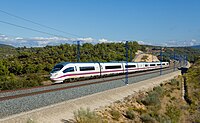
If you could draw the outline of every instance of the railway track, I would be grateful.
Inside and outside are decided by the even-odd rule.
[[[108,78],[93,79],[81,81],[76,81],[67,83],[52,85],[36,87],[32,88],[13,90],[5,91],[1,91],[0,94],[0,108],[2,109],[0,112],[0,118],[3,117],[22,112],[31,110],[37,108],[56,103],[70,99],[72,99],[83,96],[102,91],[122,86],[124,86],[125,75],[117,75],[119,76],[106,77]],[[150,71],[140,72],[129,74],[129,78],[130,84],[139,81],[157,76],[159,76],[160,72],[159,68],[158,70]],[[168,67],[170,68],[165,68],[162,70],[164,75],[165,74],[173,71],[173,67]]]
[[[0,93],[0,101],[2,101],[12,99],[28,96],[39,94],[51,92],[56,91],[72,88],[73,88],[95,84],[104,83],[116,80],[119,80],[125,78],[124,75],[118,75],[120,76],[115,76],[104,78],[93,79],[87,80],[77,81],[65,83],[54,85],[49,85],[41,86],[30,88],[26,88],[14,90],[10,90],[2,91]],[[143,76],[141,75],[156,73],[160,71],[160,69],[155,70],[151,71],[146,71],[134,73],[129,74],[128,78],[129,77],[130,78],[138,76]],[[164,68],[163,71],[165,71],[173,68],[171,67],[169,68]]]

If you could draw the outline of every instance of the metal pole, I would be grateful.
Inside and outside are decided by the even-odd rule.
[[[174,52],[174,72],[175,70],[175,50]]]
[[[125,64],[126,68],[125,66],[126,70],[126,75],[125,80],[125,84],[128,85],[128,41],[126,41],[126,46],[125,44],[126,52],[126,66]]]
[[[162,46],[160,49],[160,75],[162,75]]]
[[[77,41],[77,62],[80,62],[80,41]]]

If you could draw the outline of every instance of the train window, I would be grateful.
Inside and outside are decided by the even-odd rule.
[[[52,73],[59,71],[65,66],[61,65],[56,65],[51,72]]]
[[[157,66],[160,66],[162,64],[157,64]]]
[[[80,71],[86,71],[95,70],[94,66],[89,66],[85,67],[80,67]]]
[[[105,66],[105,69],[114,69],[121,68],[121,65],[116,65],[118,66]]]
[[[155,66],[155,64],[150,64],[150,66]]]
[[[125,65],[125,68],[131,68],[136,67],[136,65]]]
[[[148,67],[148,64],[145,64],[145,67]]]
[[[63,72],[64,73],[70,72],[74,72],[74,67],[68,67],[70,68],[66,68]]]
[[[165,65],[165,63],[161,64],[164,65]]]

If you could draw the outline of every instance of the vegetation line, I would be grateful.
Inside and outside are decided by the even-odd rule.
[[[192,104],[192,101],[189,97],[188,92],[188,88],[186,80],[186,78],[187,77],[183,76],[184,84],[184,90],[185,94],[184,92],[184,98],[186,102],[190,105]]]

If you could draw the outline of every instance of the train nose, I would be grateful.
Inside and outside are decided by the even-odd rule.
[[[58,73],[50,73],[50,79],[55,79],[57,77]]]
[[[64,81],[62,79],[58,78],[58,74],[54,74],[54,73],[50,75],[51,82],[52,81],[55,83],[62,83]]]

